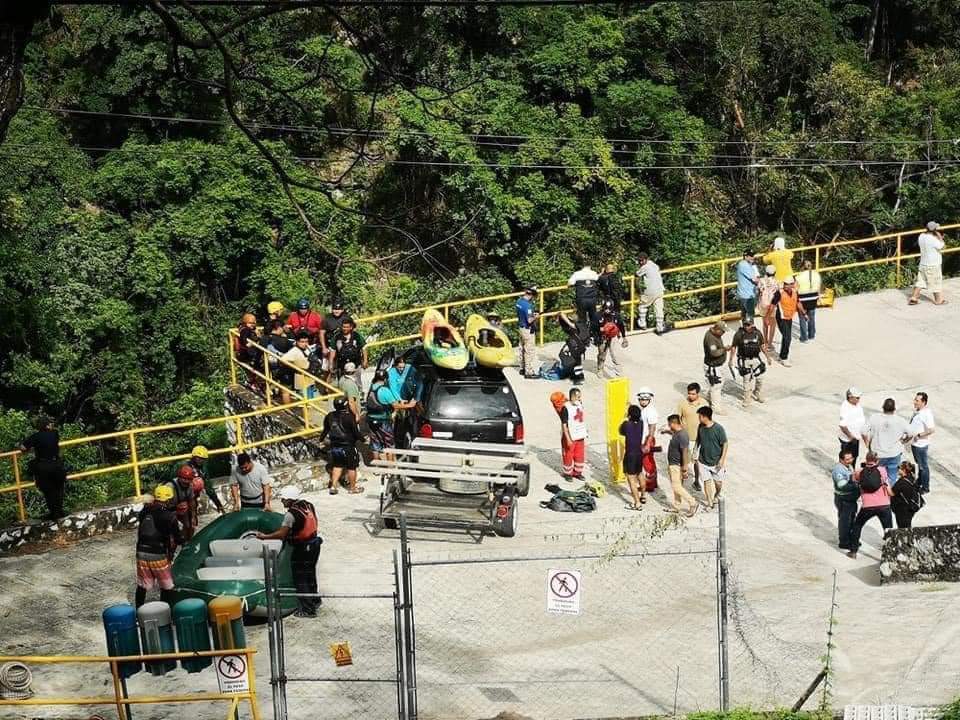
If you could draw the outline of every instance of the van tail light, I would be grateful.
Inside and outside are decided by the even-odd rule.
[[[432,426],[428,423],[423,423],[420,428],[418,433],[419,437],[426,438],[433,438],[433,431]]]
[[[524,427],[522,423],[517,423],[515,427],[514,438],[515,443],[524,443]]]

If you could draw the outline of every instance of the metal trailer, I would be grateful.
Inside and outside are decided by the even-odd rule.
[[[529,491],[530,463],[525,445],[452,441],[429,438],[415,438],[410,449],[391,449],[394,460],[375,460],[369,468],[371,473],[380,477],[381,485],[378,522],[380,527],[397,528],[401,514],[405,514],[407,526],[426,528],[455,528],[512,537],[516,534],[519,520],[518,499]]]

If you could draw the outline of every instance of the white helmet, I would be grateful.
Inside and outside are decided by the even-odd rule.
[[[654,394],[653,390],[648,387],[644,386],[639,389],[636,396],[640,399],[648,399],[653,398]]]
[[[294,486],[284,486],[279,493],[279,498],[282,500],[295,501],[301,498],[301,493],[300,489]]]

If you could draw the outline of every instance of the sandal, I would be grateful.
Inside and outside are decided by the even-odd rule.
[[[631,503],[626,505],[626,509],[637,511],[642,511],[642,506],[635,504]]]
[[[334,495],[338,494],[338,490],[337,488],[333,486],[329,486],[328,488],[329,494]]]
[[[919,300],[912,298],[911,297],[908,301],[908,305],[917,305],[919,304]]]
[[[365,490],[365,488],[361,486],[353,489],[349,490],[349,494],[362,494]]]
[[[640,499],[640,503],[644,505],[647,501],[647,499],[646,495],[642,495]]]

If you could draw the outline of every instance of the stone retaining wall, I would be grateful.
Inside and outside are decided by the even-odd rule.
[[[960,581],[960,525],[941,525],[889,531],[884,541],[880,568],[881,582],[940,581]]]

